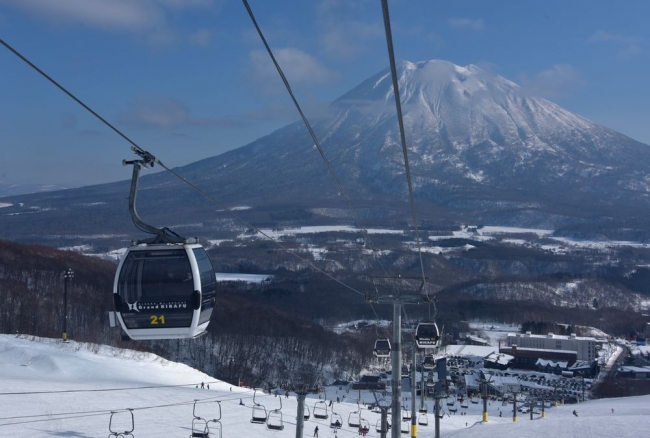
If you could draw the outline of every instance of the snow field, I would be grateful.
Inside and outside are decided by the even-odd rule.
[[[113,422],[115,430],[130,429],[130,416],[124,409],[134,409],[135,425],[134,436],[139,438],[168,436],[181,437],[190,435],[194,400],[199,400],[197,415],[211,419],[218,415],[216,400],[221,402],[223,437],[295,437],[296,396],[292,393],[288,398],[257,393],[257,401],[269,411],[279,408],[282,398],[284,431],[267,430],[264,425],[251,423],[253,390],[234,387],[181,364],[170,362],[151,354],[72,342],[64,344],[57,340],[0,335],[0,437],[41,437],[64,436],[88,437],[107,436],[110,412],[116,411]],[[511,405],[504,406],[499,402],[491,402],[488,408],[489,423],[481,423],[481,404],[468,403],[468,409],[459,409],[456,415],[449,416],[444,398],[441,404],[446,415],[441,421],[443,436],[466,437],[492,436],[505,438],[527,436],[637,438],[640,431],[650,428],[650,397],[590,401],[583,404],[546,409],[547,418],[530,421],[528,415],[520,414],[518,422],[513,423],[510,415]],[[375,400],[370,392],[326,387],[328,399],[334,399],[333,406],[345,425],[336,435],[340,437],[358,436],[358,432],[346,425],[350,414],[357,410],[357,397],[368,403]],[[312,417],[305,423],[304,436],[312,437],[314,427],[318,425],[321,437],[335,436],[327,420],[316,420]],[[427,400],[429,426],[418,427],[418,437],[434,437],[432,401]],[[363,409],[362,415],[372,426],[368,436],[380,436],[374,429],[380,414]],[[312,411],[318,400],[317,395],[310,395],[306,404]],[[195,388],[202,382],[210,384],[210,389]],[[572,409],[578,409],[579,417],[572,416]],[[336,403],[336,397],[345,397],[344,402]],[[403,404],[410,408],[407,394]],[[498,415],[499,409],[505,412],[501,419]],[[245,406],[238,405],[241,398]],[[464,410],[468,415],[459,415]]]

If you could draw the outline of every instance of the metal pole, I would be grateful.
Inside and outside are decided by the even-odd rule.
[[[411,386],[411,437],[413,438],[417,437],[417,424],[416,401],[416,391],[417,387],[416,378],[417,368],[416,364],[417,352],[417,346],[414,337],[413,347],[412,363]]]
[[[440,398],[436,391],[435,393],[434,391],[434,400],[435,430],[435,438],[440,438],[440,418],[441,420],[440,411]],[[435,391],[435,387],[434,385],[434,389]]]
[[[301,392],[297,392],[297,402],[298,400],[297,409],[297,413],[296,434],[296,438],[303,438],[304,420],[304,407],[306,395],[306,392],[299,391]]]
[[[387,436],[387,429],[388,431],[387,422],[387,414],[388,408],[386,407],[382,407],[381,409],[380,407],[381,413],[381,426],[380,437],[382,438],[386,438]]]
[[[484,375],[483,379],[484,379],[482,383],[483,383],[483,422],[488,422],[488,416],[487,405],[488,395],[487,393],[488,389],[487,378],[486,380]]]
[[[517,392],[514,392],[513,390],[513,397],[514,395],[513,404],[513,422],[516,422],[517,420]]]
[[[393,303],[393,340],[394,344],[392,352],[392,419],[391,423],[392,427],[391,438],[400,438],[401,428],[401,367],[402,359],[401,330],[401,301],[397,299]]]
[[[425,396],[425,390],[426,386],[425,385],[424,368],[421,374],[421,397],[420,410],[421,412],[425,412],[427,411],[424,400]]]
[[[74,277],[74,271],[70,268],[69,268],[63,272],[64,282],[64,291],[63,314],[64,312],[63,321],[62,340],[67,343],[67,302],[68,284],[69,280]]]

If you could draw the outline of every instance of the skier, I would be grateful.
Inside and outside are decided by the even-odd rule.
[[[573,410],[573,415],[577,417],[578,417],[578,414],[576,410]]]
[[[318,431],[319,429],[317,425],[314,430],[314,434],[313,436],[317,438],[318,438]]]
[[[201,389],[204,389],[204,382],[201,382],[201,386],[200,384]]]

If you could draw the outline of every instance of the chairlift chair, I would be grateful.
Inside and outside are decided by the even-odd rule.
[[[303,415],[303,419],[306,421],[310,419],[311,413],[309,406],[305,404],[304,407]]]
[[[342,427],[343,423],[341,415],[337,413],[333,412],[332,413],[330,421],[330,426],[331,428]]]
[[[111,412],[109,420],[109,433],[108,437],[120,438],[124,438],[129,437],[134,438],[132,433],[134,429],[134,417],[132,409],[128,409],[131,417],[130,420],[131,423],[130,430],[120,431],[116,431],[113,423],[113,419],[114,415],[119,412]]]
[[[216,297],[216,278],[212,263],[204,248],[192,238],[187,239],[166,228],[157,228],[143,222],[136,213],[135,202],[140,167],[152,166],[156,158],[147,153],[136,151],[143,159],[123,163],[134,165],[129,200],[129,208],[134,224],[141,230],[154,235],[152,238],[134,242],[121,259],[115,275],[113,290],[115,313],[124,333],[134,340],[177,339],[194,338],[205,332],[214,308]]]
[[[428,426],[428,417],[425,412],[418,415],[418,425],[424,426]]]
[[[428,323],[419,323],[416,329],[415,340],[418,348],[423,349],[433,349],[439,346],[440,340],[440,334],[437,326],[435,322]]]
[[[327,419],[329,418],[328,411],[328,407],[326,402],[322,400],[315,402],[312,413],[314,417],[314,418],[321,419]]]
[[[279,397],[280,404],[280,408],[269,411],[266,421],[266,425],[267,429],[274,430],[283,430],[284,428],[282,409],[282,397]]]
[[[390,341],[386,338],[378,338],[375,343],[373,352],[376,357],[381,358],[385,358],[390,357],[391,349]]]
[[[198,400],[195,400],[193,410],[192,430],[191,433],[190,438],[221,438],[222,434],[221,415],[221,406],[220,401],[216,401],[218,408],[218,415],[213,419],[208,420],[197,415],[197,406]],[[211,428],[209,423],[216,423]]]
[[[275,410],[270,411],[267,418],[266,423],[267,428],[271,430],[283,430],[284,428],[283,420],[283,416],[282,412],[278,409],[273,409]]]
[[[436,363],[435,359],[433,355],[425,355],[423,361],[422,365],[423,369],[428,370],[433,370],[435,367]]]
[[[369,421],[363,418],[361,418],[360,421],[360,423],[358,427],[362,429],[363,430],[369,431],[370,429],[370,425]]]
[[[409,421],[402,421],[401,424],[400,431],[402,434],[406,434],[410,433],[410,427],[411,425]]]
[[[267,412],[266,408],[262,405],[256,402],[256,390],[254,390],[252,413],[251,423],[263,424],[266,423],[267,417]]]
[[[404,406],[403,405],[402,416],[402,420],[405,421],[410,421],[411,419],[411,411]]]
[[[357,411],[351,412],[348,417],[348,426],[353,428],[357,428],[360,427],[361,421],[361,417],[360,412],[358,409]]]
[[[381,433],[382,431],[381,419],[378,419],[376,423],[376,432]],[[387,429],[390,430],[391,426],[390,422],[387,419]]]

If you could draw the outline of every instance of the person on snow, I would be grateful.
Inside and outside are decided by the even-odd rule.
[[[317,425],[314,430],[314,434],[313,436],[317,438],[318,438],[318,431],[319,429]]]
[[[573,415],[577,417],[578,417],[578,414],[576,410],[573,410]]]

